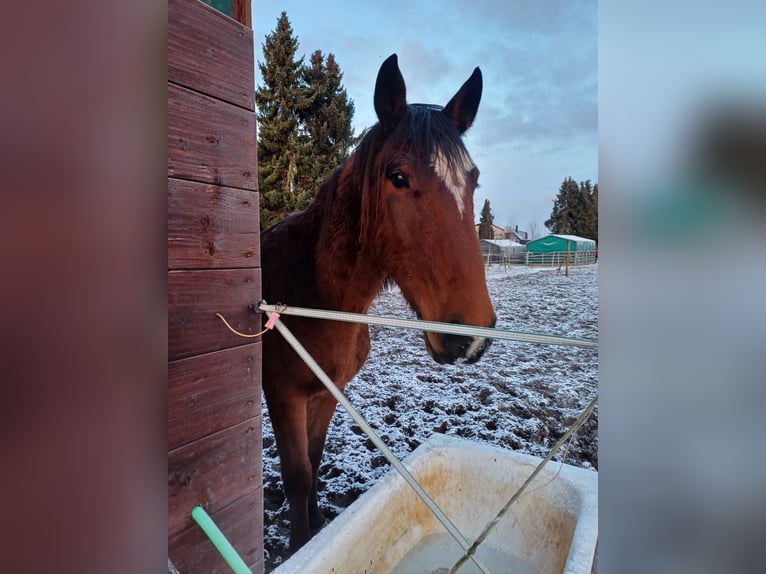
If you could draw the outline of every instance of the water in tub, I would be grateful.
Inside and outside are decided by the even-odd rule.
[[[452,567],[462,554],[456,542],[447,534],[439,534],[426,537],[410,550],[394,568],[389,574],[448,574]],[[477,551],[477,555],[484,565],[494,574],[542,574],[539,570],[529,563],[512,555],[504,553],[490,546],[481,545]],[[458,574],[482,574],[480,570],[473,561],[469,560],[459,568]]]

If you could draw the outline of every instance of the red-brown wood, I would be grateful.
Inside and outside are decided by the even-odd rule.
[[[260,369],[262,344],[259,339],[244,339],[231,334],[214,313],[220,312],[240,331],[254,333],[260,330],[261,316],[248,308],[261,297],[254,92],[254,47],[249,22],[249,0],[233,0],[233,19],[196,0],[168,0],[168,506],[168,555],[183,574],[231,572],[190,514],[196,504],[202,505],[255,574],[263,571],[263,531]]]
[[[221,313],[233,328],[241,332],[251,334],[260,332],[261,315],[249,308],[257,302],[260,292],[260,269],[253,269],[185,271],[169,271],[168,276],[168,347],[169,361],[200,354],[252,343],[254,339],[245,339],[231,333],[217,316],[216,312]]]
[[[259,264],[259,215],[258,196],[255,192],[169,178],[168,185],[168,269],[235,268],[253,267]]]
[[[262,481],[261,448],[261,417],[257,416],[213,434],[168,452],[168,532],[170,537],[194,524],[190,512],[197,503],[213,514],[227,506],[242,496],[261,487]]]
[[[171,362],[168,367],[168,449],[172,450],[199,438],[212,434],[232,425],[260,415],[261,409],[260,372],[261,342]]]
[[[168,176],[172,177],[250,190],[257,190],[256,137],[255,114],[247,110],[176,85],[168,83]]]
[[[262,492],[260,488],[250,492],[230,505],[211,515],[212,519],[254,574],[263,571],[263,527]],[[169,556],[181,574],[231,574],[231,569],[196,523],[169,538]]]
[[[235,20],[225,17],[210,6],[196,0],[168,0],[168,77],[169,81],[207,94],[250,110],[254,110],[254,89],[253,36],[249,21],[250,1],[238,0],[233,5]],[[237,22],[239,11],[246,11],[248,22],[244,25]]]
[[[251,27],[251,4],[250,0],[232,0],[232,12],[234,19],[243,24],[244,26]]]

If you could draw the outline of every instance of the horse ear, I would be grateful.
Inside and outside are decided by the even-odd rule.
[[[382,64],[377,77],[374,95],[374,105],[377,116],[383,126],[390,127],[396,125],[403,115],[406,109],[406,87],[398,65],[397,54],[392,54]]]
[[[462,135],[472,124],[476,115],[481,97],[483,84],[482,75],[480,70],[477,66],[470,77],[448,103],[441,112],[447,115],[458,130]]]

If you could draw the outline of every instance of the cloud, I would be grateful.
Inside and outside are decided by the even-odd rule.
[[[585,26],[595,26],[597,17],[595,0],[572,0],[564,2],[544,0],[524,2],[509,2],[505,0],[473,0],[469,2],[456,2],[454,7],[459,13],[462,20],[472,22],[480,22],[485,29],[489,29],[493,32],[500,30],[507,34],[551,36],[560,34],[568,28],[581,29]]]
[[[411,83],[421,91],[428,92],[441,91],[437,86],[448,81],[455,83],[454,74],[451,64],[443,51],[437,48],[428,48],[420,41],[405,41],[399,54],[400,67],[409,87],[408,75],[414,77]],[[428,93],[418,94],[408,89],[408,101],[414,103],[433,103],[446,104],[452,93]],[[453,87],[456,92],[460,84]],[[422,98],[427,98],[426,102]]]
[[[518,102],[500,106],[490,101],[482,103],[474,128],[477,144],[488,149],[528,147],[551,151],[564,148],[584,139],[595,139],[597,132],[597,105],[594,94],[580,93],[555,95],[546,90],[531,89],[518,91],[516,96],[509,96],[506,101]]]

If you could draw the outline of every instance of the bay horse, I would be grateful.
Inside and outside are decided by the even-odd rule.
[[[263,296],[266,302],[321,309],[366,313],[388,276],[398,284],[404,297],[420,319],[493,327],[496,317],[487,290],[478,238],[474,227],[473,194],[479,174],[460,138],[474,121],[482,91],[482,77],[478,66],[445,107],[407,103],[405,84],[394,53],[382,63],[375,84],[374,107],[379,121],[368,130],[353,153],[322,186],[313,202],[303,211],[288,216],[261,234]],[[262,383],[281,463],[283,486],[289,506],[291,553],[301,547],[325,521],[317,502],[317,478],[327,430],[337,402],[281,337],[272,333],[263,338]],[[283,321],[341,390],[357,374],[370,352],[370,340],[367,325],[286,316]],[[476,362],[490,345],[490,339],[425,332],[426,350],[437,363]]]

